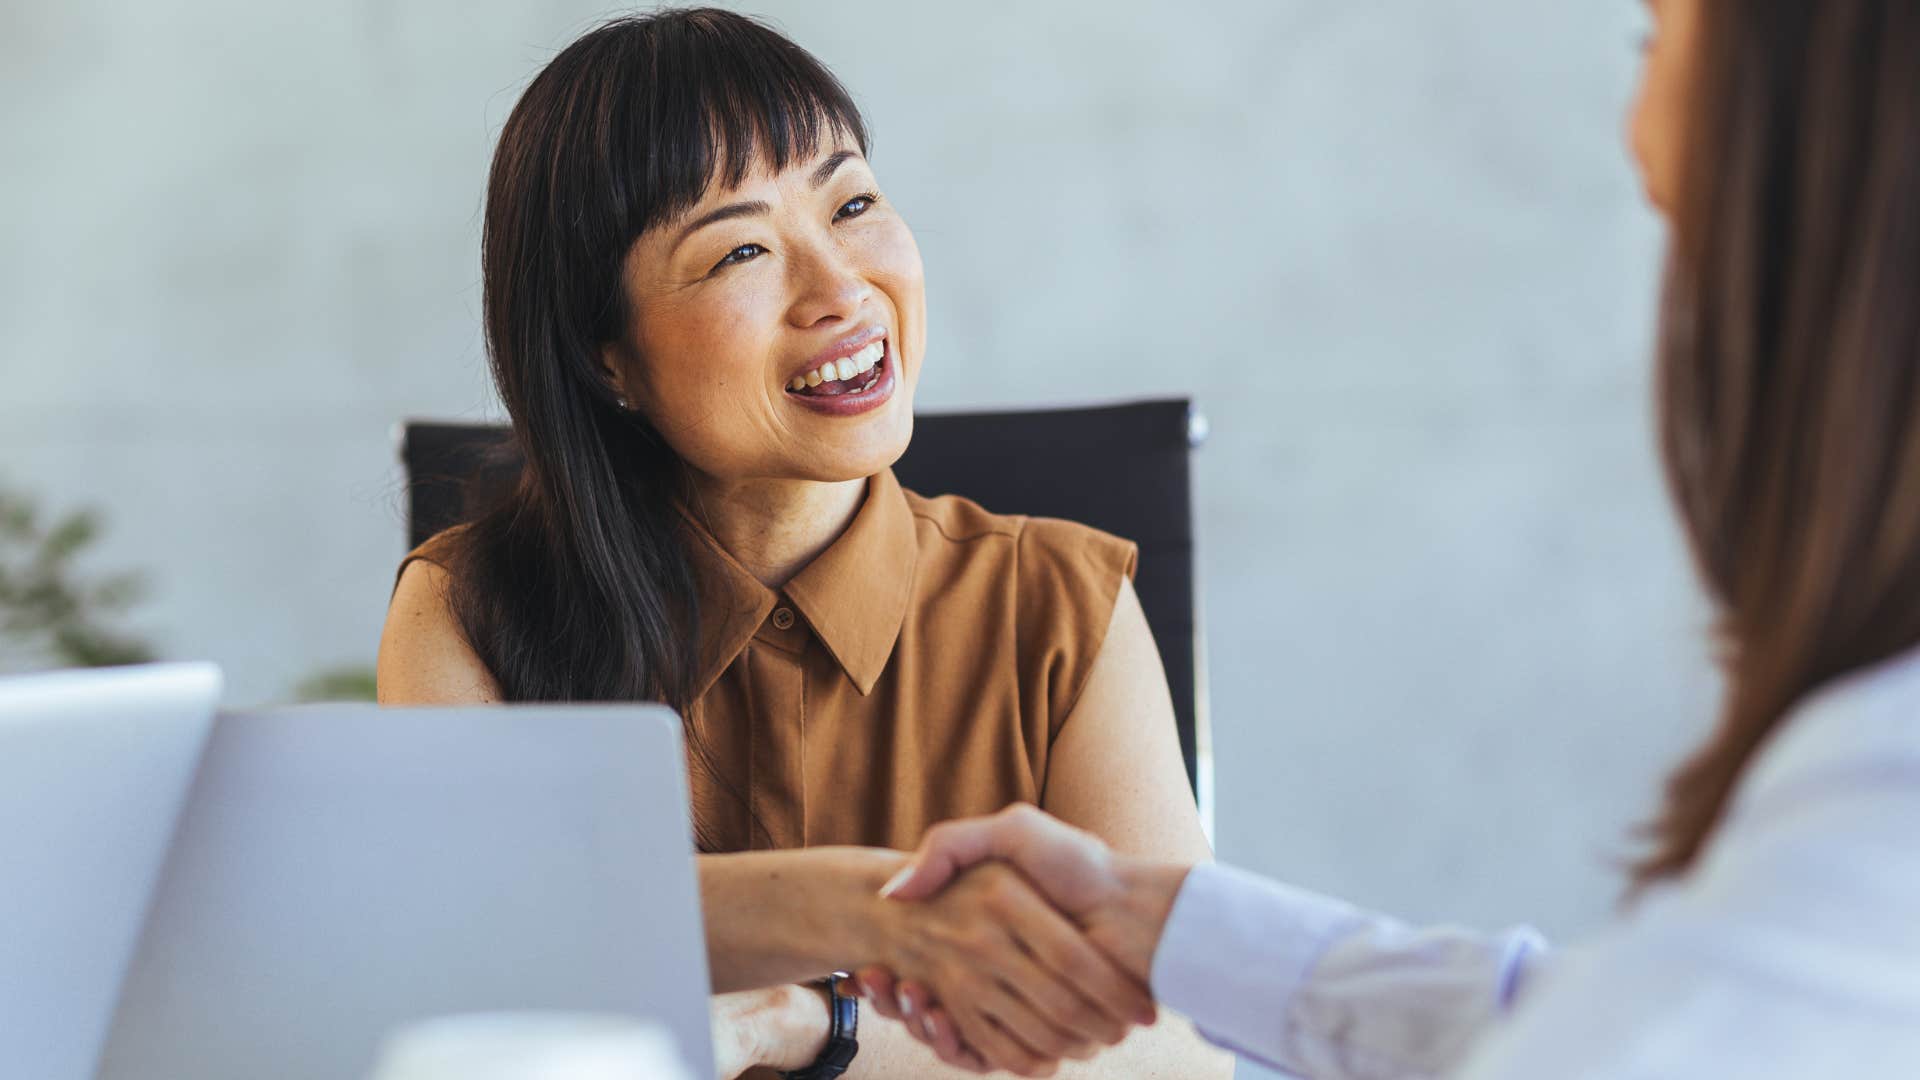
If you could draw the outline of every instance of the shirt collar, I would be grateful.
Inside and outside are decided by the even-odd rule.
[[[870,478],[865,502],[845,532],[781,590],[864,697],[871,692],[888,663],[905,617],[917,561],[916,531],[904,491],[890,469]],[[704,695],[756,634],[778,604],[781,596],[761,583],[718,544],[707,530],[689,516],[690,550],[698,584],[702,625],[696,698]]]

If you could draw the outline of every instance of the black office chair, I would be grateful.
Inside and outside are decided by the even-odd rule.
[[[1204,438],[1204,422],[1185,399],[1085,408],[919,415],[910,448],[895,470],[903,485],[923,494],[960,494],[995,512],[1066,518],[1134,540],[1140,549],[1136,588],[1166,669],[1188,778],[1204,808],[1212,800],[1202,796],[1201,734],[1206,728],[1200,637],[1195,620],[1194,557],[1189,457]],[[409,536],[414,546],[467,514],[469,490],[495,490],[518,471],[504,425],[406,423],[399,448],[409,477]]]

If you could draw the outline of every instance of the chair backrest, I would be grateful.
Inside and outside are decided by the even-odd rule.
[[[1190,784],[1199,792],[1199,735],[1205,724],[1195,614],[1190,458],[1201,425],[1188,400],[1177,399],[1096,407],[919,415],[909,450],[894,469],[903,485],[922,494],[960,494],[997,513],[1067,518],[1130,539],[1140,547],[1136,589],[1161,654],[1172,693],[1182,753]],[[518,470],[505,425],[409,422],[405,426],[400,450],[409,478],[409,537],[413,546],[467,516],[469,489],[495,489]]]

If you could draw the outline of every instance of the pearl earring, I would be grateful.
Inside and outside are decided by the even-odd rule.
[[[616,405],[623,411],[628,409],[629,407],[627,400],[623,397],[616,397]]]

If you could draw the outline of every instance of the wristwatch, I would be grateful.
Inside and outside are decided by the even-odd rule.
[[[837,988],[839,980],[851,977],[846,973],[837,972],[823,983],[829,999],[831,1022],[828,1040],[819,1057],[810,1065],[802,1069],[781,1073],[785,1080],[835,1080],[843,1075],[858,1053],[857,1035],[859,1003],[857,998],[842,995]]]

